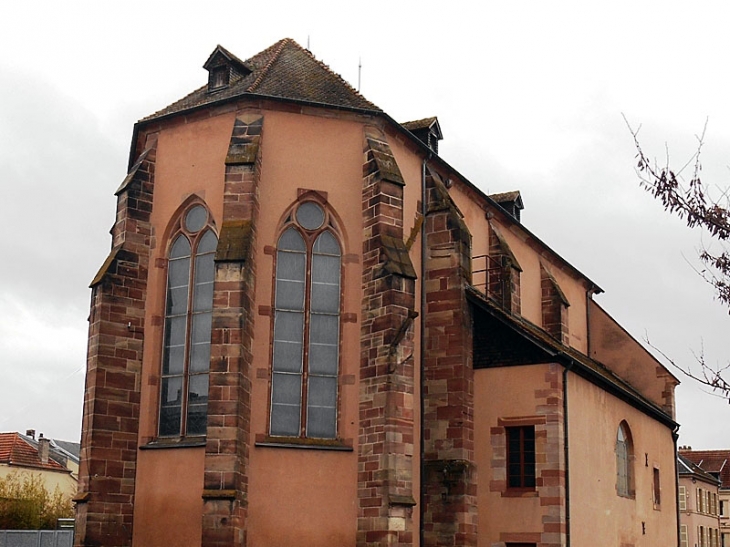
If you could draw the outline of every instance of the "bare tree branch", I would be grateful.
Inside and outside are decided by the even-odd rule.
[[[634,140],[637,163],[636,170],[642,187],[662,203],[665,210],[684,220],[689,228],[700,227],[708,231],[710,236],[722,243],[730,239],[730,202],[728,198],[728,189],[719,189],[720,200],[712,198],[701,178],[702,167],[700,159],[708,124],[706,120],[701,134],[695,136],[697,140],[697,149],[683,166],[676,171],[671,168],[668,147],[665,143],[666,158],[664,167],[659,167],[656,161],[650,161],[642,149],[638,136],[641,126],[634,130],[625,116],[622,116]],[[708,247],[703,246],[699,253],[699,257],[707,268],[699,272],[703,279],[715,288],[717,298],[730,310],[730,251],[723,246],[720,252],[711,252]],[[648,337],[646,341],[675,367],[687,376],[712,389],[714,394],[719,393],[730,401],[730,383],[724,378],[729,377],[730,363],[724,366],[712,366],[706,362],[703,351],[694,356],[700,367],[700,374],[695,373],[688,367],[682,367],[649,342]],[[687,184],[682,177],[682,173],[691,166],[692,176]]]
[[[712,391],[706,393],[719,397],[727,399],[730,404],[730,385],[722,375],[730,371],[730,363],[720,367],[714,367],[708,364],[704,355],[704,349],[701,350],[699,355],[695,355],[695,359],[700,366],[700,373],[698,374],[690,367],[686,367],[679,365],[675,361],[659,348],[650,342],[648,335],[645,335],[645,342],[665,359],[674,367],[686,376],[710,388]]]

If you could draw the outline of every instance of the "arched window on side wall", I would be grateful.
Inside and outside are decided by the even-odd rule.
[[[159,422],[159,437],[172,437],[202,436],[206,434],[208,389],[214,277],[215,273],[214,258],[217,245],[217,237],[212,228],[209,212],[202,204],[195,204],[184,212],[179,228],[172,236],[168,254],[168,267],[162,364]]]
[[[618,429],[615,449],[616,453],[616,464],[617,468],[616,491],[619,496],[630,498],[634,498],[634,473],[633,469],[634,457],[634,451],[633,442],[630,430],[626,422],[622,420]]]
[[[274,310],[271,401],[270,412],[270,434],[274,436],[334,439],[337,435],[337,412],[340,332],[341,248],[330,216],[323,206],[313,201],[302,201],[289,216],[277,242]]]

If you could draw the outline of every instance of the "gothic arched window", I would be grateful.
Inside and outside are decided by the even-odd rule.
[[[304,201],[297,206],[288,218],[277,243],[276,260],[270,423],[270,435],[275,436],[334,439],[337,435],[337,406],[340,332],[341,248],[328,213],[321,205],[313,201]]]
[[[634,452],[632,437],[627,423],[622,420],[618,429],[615,449],[616,453],[617,478],[616,483],[617,495],[624,497],[634,497],[634,474],[633,470]]]
[[[184,212],[178,231],[173,235],[168,254],[168,267],[162,365],[159,423],[159,433],[160,437],[201,436],[206,434],[208,390],[214,276],[215,272],[214,259],[218,239],[211,227],[210,215],[204,206],[195,204]]]

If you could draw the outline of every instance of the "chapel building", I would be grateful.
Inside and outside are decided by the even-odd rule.
[[[519,191],[488,196],[438,155],[441,126],[435,117],[399,124],[295,42],[286,38],[244,61],[218,46],[203,65],[209,75],[201,88],[134,125],[128,173],[120,186],[110,254],[93,280],[76,530],[76,546],[361,546],[639,547],[678,544],[674,395],[677,380],[593,300],[601,289],[520,222],[524,202]]]

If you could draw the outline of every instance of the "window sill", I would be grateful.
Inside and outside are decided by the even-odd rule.
[[[321,439],[290,437],[282,437],[261,435],[257,435],[255,446],[258,447],[279,448],[304,449],[342,451],[353,452],[352,440],[332,439]]]
[[[206,447],[206,436],[198,436],[200,437],[176,438],[166,438],[156,439],[138,447],[142,450],[155,449],[185,448],[200,447]]]
[[[501,493],[501,497],[516,498],[534,498],[538,497],[538,493],[535,489],[531,488],[511,488],[506,490]]]

